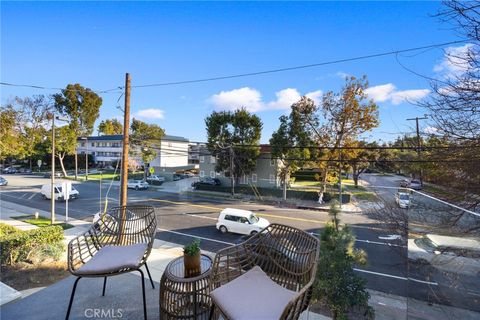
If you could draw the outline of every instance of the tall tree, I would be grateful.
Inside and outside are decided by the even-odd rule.
[[[454,72],[449,72],[445,77],[432,80],[431,85],[433,93],[421,104],[429,110],[429,116],[434,122],[440,133],[456,138],[474,140],[478,140],[480,136],[480,35],[479,27],[480,23],[480,0],[462,1],[455,0],[453,1],[444,1],[444,8],[437,16],[443,21],[454,26],[457,31],[469,41],[463,47],[446,51],[446,62]]]
[[[296,106],[295,112],[298,112],[300,121],[306,126],[310,128],[315,141],[323,152],[322,161],[319,162],[319,168],[321,169],[322,189],[320,193],[319,202],[323,201],[323,194],[326,190],[329,171],[336,168],[331,164],[342,158],[342,152],[341,147],[348,141],[356,140],[359,135],[372,129],[378,126],[379,122],[378,117],[378,108],[373,100],[369,100],[365,92],[368,86],[368,82],[365,76],[359,79],[352,77],[346,79],[346,83],[340,93],[328,92],[323,95],[321,107],[309,104],[301,104]]]
[[[19,116],[16,125],[21,135],[21,142],[23,146],[23,157],[30,159],[30,169],[32,169],[32,158],[39,158],[43,157],[44,148],[40,147],[47,135],[48,119],[48,115],[52,108],[51,101],[46,95],[35,95],[32,97],[24,97],[26,98],[15,97],[14,104]]]
[[[373,149],[379,146],[376,142],[368,143],[361,141],[356,140],[344,145],[353,149],[345,150],[343,156],[342,154],[343,159],[347,160],[347,164],[351,169],[355,187],[358,187],[358,182],[361,174],[367,170],[379,157],[379,149]]]
[[[131,149],[132,154],[140,155],[144,165],[144,175],[146,180],[147,169],[149,163],[154,160],[157,155],[156,149],[160,148],[160,142],[162,138],[165,134],[164,130],[159,126],[155,124],[149,124],[133,118],[131,126],[131,133],[130,137],[132,145],[136,147]]]
[[[96,121],[99,115],[99,110],[102,103],[102,98],[93,91],[78,84],[70,84],[59,93],[53,95],[56,111],[62,116],[68,118],[69,123],[68,127],[72,132],[73,139],[67,139],[67,143],[72,143],[72,146],[67,147],[57,153],[63,169],[63,157],[65,156],[64,151],[67,154],[74,154],[78,137],[91,135],[93,131],[95,121]]]
[[[244,108],[233,111],[214,112],[205,119],[208,138],[207,147],[209,151],[212,155],[217,157],[216,166],[216,171],[219,172],[231,169],[231,156],[233,156],[233,179],[237,183],[240,176],[249,174],[256,168],[256,161],[260,154],[259,144],[261,135],[262,123],[259,117],[250,113]]]
[[[123,126],[118,119],[107,119],[102,121],[101,121],[99,125],[98,126],[98,134],[101,135],[118,135],[123,134]]]
[[[298,109],[297,104],[309,104],[313,105],[314,101],[303,96],[300,101],[291,106],[292,111],[289,116],[283,115],[279,118],[280,122],[279,128],[273,133],[270,142],[272,150],[272,159],[278,159],[282,162],[279,168],[279,173],[283,183],[283,200],[287,199],[287,185],[291,175],[307,162],[315,152],[315,148],[312,148],[313,143],[309,132],[306,127],[302,125],[297,112],[294,112]]]
[[[18,121],[19,116],[17,111],[10,104],[5,106],[1,106],[0,111],[0,158],[3,162],[6,158],[15,157],[21,152],[21,134],[18,129],[16,125]]]

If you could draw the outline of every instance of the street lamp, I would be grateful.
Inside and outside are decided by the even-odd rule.
[[[82,137],[79,139],[84,140],[85,140],[86,148],[85,154],[86,156],[85,168],[86,170],[85,175],[86,173],[85,178],[86,182],[88,179],[88,138],[86,137]]]

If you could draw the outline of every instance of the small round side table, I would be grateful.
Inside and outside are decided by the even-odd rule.
[[[172,260],[167,266],[161,278],[160,287],[160,319],[208,319],[211,306],[211,301],[208,282],[213,260],[208,256],[203,254],[201,256],[201,274],[195,277],[185,278],[184,269],[183,256]]]

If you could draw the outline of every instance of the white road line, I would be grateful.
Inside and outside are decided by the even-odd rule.
[[[400,247],[404,248],[408,247],[404,245],[393,244],[386,242],[371,241],[369,240],[356,239],[355,241],[360,242],[371,244],[383,245],[387,246],[396,247]]]
[[[176,234],[180,235],[185,236],[196,238],[208,241],[210,241],[225,244],[229,245],[233,245],[236,243],[227,242],[209,238],[193,235],[179,232],[165,229],[159,228],[156,229],[165,232]]]
[[[194,217],[202,218],[204,219],[217,220],[217,218],[210,217],[199,215],[193,214],[183,213],[181,214],[186,215]]]
[[[34,196],[35,198],[36,193],[33,193],[29,198],[28,196],[28,200],[31,200]]]
[[[355,271],[360,272],[382,276],[397,279],[406,281],[409,280],[414,281],[420,283],[431,285],[436,285],[437,287],[438,283],[436,282],[431,282],[417,279],[408,277],[404,277],[393,275],[376,272],[372,271],[355,268],[353,268]]]

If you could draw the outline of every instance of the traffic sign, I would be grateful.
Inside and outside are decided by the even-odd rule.
[[[150,174],[154,174],[155,171],[153,167],[150,167],[149,170]]]
[[[42,160],[38,159],[40,160],[37,160],[37,166],[40,167],[41,167],[42,163]]]

